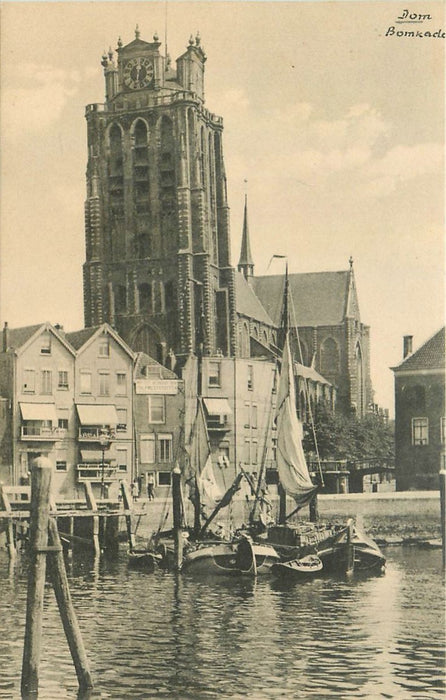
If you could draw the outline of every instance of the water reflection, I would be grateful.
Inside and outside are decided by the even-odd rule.
[[[78,695],[76,678],[51,589],[46,592],[40,679],[41,697],[47,700],[67,698],[179,698],[255,698],[296,697],[305,698],[444,697],[443,620],[443,588],[440,553],[398,549],[389,550],[386,576],[360,580],[321,578],[289,587],[267,579],[252,580],[231,578],[199,579],[158,571],[154,575],[128,569],[123,555],[117,560],[72,557],[69,569],[71,590],[96,686],[90,694]],[[26,562],[20,557],[12,573],[8,572],[8,559],[0,552],[0,660],[0,698],[19,698],[26,597]]]

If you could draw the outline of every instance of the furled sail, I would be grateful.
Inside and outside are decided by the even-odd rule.
[[[205,465],[201,473],[197,479],[197,483],[200,495],[200,503],[205,512],[213,510],[221,500],[224,494],[218,485],[215,478],[211,455],[209,454]]]
[[[299,507],[303,506],[309,502],[317,490],[310,478],[303,450],[302,443],[303,432],[301,423],[296,415],[295,391],[294,380],[288,333],[285,338],[282,360],[282,364],[278,388],[276,415],[277,435],[277,465],[280,482],[286,493],[294,498]]]

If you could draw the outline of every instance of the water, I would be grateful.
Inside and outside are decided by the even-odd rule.
[[[173,698],[178,700],[224,698],[251,698],[258,700],[277,698],[417,698],[444,698],[444,606],[441,552],[409,548],[387,549],[388,564],[385,576],[351,581],[324,578],[285,587],[268,578],[254,582],[236,579],[198,580],[159,571],[154,574],[127,570],[124,553],[116,561],[95,561],[76,558],[69,569],[70,586],[96,686],[90,698]],[[26,599],[26,574],[24,561],[9,572],[6,553],[0,552],[0,698],[19,698]],[[77,682],[52,591],[47,587],[40,671],[40,698],[55,700],[77,697]]]

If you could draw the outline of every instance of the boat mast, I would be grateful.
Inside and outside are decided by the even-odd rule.
[[[286,259],[285,280],[281,321],[281,334],[279,348],[283,352],[287,336],[289,332],[289,288],[288,265],[288,259]],[[279,504],[279,513],[278,518],[279,524],[285,524],[287,518],[286,515],[286,492],[279,480],[278,486]]]

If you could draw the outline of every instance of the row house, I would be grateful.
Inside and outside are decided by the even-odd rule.
[[[403,362],[393,368],[395,385],[395,465],[397,490],[422,489],[438,489],[439,470],[446,468],[445,379],[445,326],[413,353],[413,336],[404,336]]]
[[[137,352],[134,373],[134,420],[136,460],[135,470],[141,495],[145,497],[148,493],[148,485],[151,478],[154,488],[154,495],[162,497],[168,493],[171,485],[171,473],[176,463],[182,463],[181,447],[184,441],[184,382],[171,370],[165,367],[143,352]]]
[[[46,323],[17,329],[4,328],[2,351],[0,355],[0,395],[8,401],[8,415],[2,437],[0,458],[4,471],[9,470],[7,480],[15,484],[28,483],[31,464],[34,458],[40,455],[48,457],[54,467],[53,490],[56,496],[70,498],[82,495],[82,483],[89,480],[98,496],[116,496],[119,488],[119,479],[132,479],[133,451],[132,424],[133,353],[117,334],[108,324],[71,333],[64,333],[62,328]]]

